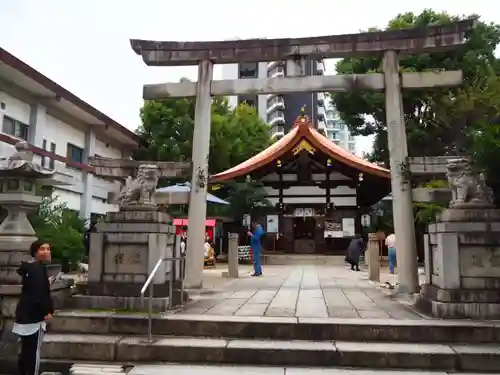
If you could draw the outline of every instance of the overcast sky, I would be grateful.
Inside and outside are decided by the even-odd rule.
[[[140,58],[130,49],[129,38],[164,40],[223,40],[233,38],[274,37],[301,37],[351,33],[374,26],[382,27],[398,13],[409,11],[419,12],[426,8],[445,10],[453,14],[479,14],[486,20],[500,23],[500,9],[496,0],[461,1],[443,0],[422,0],[413,2],[360,0],[353,1],[255,0],[181,0],[0,0],[0,45],[16,56],[128,128],[135,129],[139,123],[139,109],[142,104],[142,84],[177,81],[182,77],[196,78],[196,68],[158,68],[146,67]],[[360,139],[358,151],[369,150],[371,139]],[[333,62],[328,62],[329,75],[333,73]],[[216,70],[215,77],[220,79],[220,71]]]

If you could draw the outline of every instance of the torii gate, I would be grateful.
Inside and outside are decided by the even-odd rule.
[[[434,53],[456,49],[465,42],[465,33],[475,26],[475,20],[464,20],[447,25],[424,28],[295,39],[260,39],[208,42],[165,42],[141,40],[131,40],[132,49],[150,66],[177,66],[198,65],[198,82],[169,83],[144,85],[143,98],[147,100],[177,97],[196,97],[193,155],[192,193],[190,197],[189,212],[188,246],[186,268],[186,286],[195,288],[203,285],[203,246],[205,231],[206,203],[212,96],[301,92],[338,92],[356,89],[375,90],[386,90],[386,109],[393,203],[395,234],[398,242],[397,251],[400,291],[410,294],[419,290],[411,188],[408,173],[406,132],[402,104],[401,88],[416,89],[460,85],[462,81],[462,71],[407,73],[399,73],[398,54]],[[342,58],[354,56],[371,56],[383,54],[383,74],[319,76],[305,76],[304,62],[306,58]],[[213,81],[213,64],[271,61],[286,60],[288,77]]]

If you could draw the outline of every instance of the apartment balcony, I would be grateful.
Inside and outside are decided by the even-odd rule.
[[[324,121],[326,121],[326,111],[324,107],[325,106],[319,105],[317,107],[317,114],[318,118],[320,118]]]
[[[271,70],[268,70],[268,77],[272,78],[283,77],[285,76],[285,72],[283,68],[284,67],[279,66]]]
[[[274,139],[274,138],[278,139],[282,138],[285,134],[284,127],[280,125],[276,126],[273,126],[271,129],[271,138]]]
[[[317,92],[317,101],[318,105],[323,106],[323,108],[325,104],[325,100],[326,98],[324,93],[319,92],[318,94]]]
[[[267,106],[267,113],[268,115],[274,111],[279,110],[284,110],[285,108],[285,103],[283,97],[278,95],[279,96],[275,96],[269,100],[268,99]]]
[[[316,65],[317,74],[320,75],[324,75],[326,71],[325,64],[324,65],[324,60],[317,60]]]
[[[269,62],[267,67],[268,71],[270,71],[277,67],[283,63],[282,61],[271,61],[273,62]]]
[[[331,129],[333,130],[335,129],[335,125],[334,121],[328,118],[328,112],[327,114],[326,125],[327,129]]]
[[[326,134],[326,125],[325,121],[319,118],[318,117],[317,126],[317,130],[324,135]]]
[[[268,115],[268,122],[270,126],[283,125],[285,124],[285,116],[283,111],[281,111],[277,110]]]

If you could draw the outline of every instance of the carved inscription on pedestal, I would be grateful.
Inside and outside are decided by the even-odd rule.
[[[105,273],[112,274],[142,274],[147,272],[147,267],[146,254],[142,254],[138,251],[137,246],[131,245],[112,245],[107,248],[105,252]]]
[[[437,246],[433,246],[432,249],[432,273],[437,276],[440,275],[441,269],[441,262],[440,251],[441,251]]]
[[[487,277],[500,277],[500,248],[494,248],[482,247],[476,246],[478,247],[464,247],[460,249],[460,272],[462,277],[482,278]]]

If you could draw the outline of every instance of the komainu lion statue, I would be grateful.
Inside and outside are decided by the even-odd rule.
[[[491,188],[486,185],[484,173],[476,174],[473,171],[469,160],[465,158],[449,159],[448,161],[447,170],[447,179],[452,192],[452,199],[450,202],[450,208],[456,208],[466,206],[475,206],[488,207],[493,206],[493,193]]]
[[[130,175],[126,180],[126,184],[120,192],[118,200],[120,206],[135,205],[147,205],[153,203],[152,199],[155,192],[158,180],[158,167],[155,165],[140,165],[137,172],[137,176],[134,180]]]

